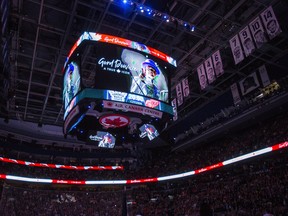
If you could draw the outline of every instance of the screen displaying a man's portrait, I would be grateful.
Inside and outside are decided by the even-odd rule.
[[[72,62],[67,65],[64,76],[63,85],[63,98],[65,110],[67,108],[70,102],[74,97],[81,89],[80,74],[79,69],[79,65],[75,62],[72,61]]]
[[[115,144],[115,137],[109,133],[107,132],[98,131],[97,133],[97,137],[98,136],[100,140],[98,146],[98,147],[105,148],[114,148]]]
[[[168,83],[156,62],[151,59],[147,59],[141,63],[141,69],[139,72],[137,76],[133,76],[131,85],[130,92],[139,94],[153,98],[163,101],[168,102]]]
[[[147,53],[145,53],[130,49],[103,43],[98,45],[97,46],[97,56],[96,60],[95,83],[95,88],[100,89],[105,89],[142,95],[148,97],[168,103],[169,103],[169,74],[173,66],[166,62],[152,56]]]
[[[149,124],[146,124],[142,125],[139,129],[141,133],[140,132],[140,136],[141,138],[148,137],[148,138],[150,141],[154,139],[159,136],[159,132],[157,130],[153,125]]]

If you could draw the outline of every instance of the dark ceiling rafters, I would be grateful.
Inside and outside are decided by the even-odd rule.
[[[220,0],[194,1],[183,0],[173,1],[168,1],[170,6],[166,12],[182,20],[188,18],[187,21],[196,25],[196,32],[191,32],[174,23],[167,23],[159,18],[147,17],[132,9],[127,9],[129,14],[117,12],[124,10],[120,4],[109,0],[97,1],[87,1],[83,0],[73,1],[61,1],[61,4],[51,0],[13,0],[11,6],[11,25],[15,31],[12,38],[11,61],[11,82],[16,96],[9,101],[9,118],[59,126],[63,126],[62,85],[62,69],[66,57],[73,44],[84,30],[112,34],[116,32],[118,36],[141,42],[160,50],[177,59],[179,65],[172,77],[172,91],[181,79],[187,76],[191,82],[191,95],[185,99],[185,104],[179,108],[179,115],[192,113],[202,105],[207,103],[227,89],[229,85],[250,73],[254,64],[265,62],[271,65],[277,65],[277,60],[287,54],[287,37],[284,33],[278,38],[252,54],[247,61],[239,66],[234,65],[229,45],[229,39],[245,26],[258,14],[269,5],[276,6],[276,14],[282,16],[281,5],[284,1],[278,0],[269,1],[265,0],[258,0],[224,1]],[[196,73],[196,67],[210,55],[219,48],[226,64],[225,74],[205,91],[200,90]],[[83,69],[86,74],[83,81],[89,82],[90,77],[89,70],[94,70],[93,56],[89,56],[92,50],[85,50]],[[243,20],[234,15],[240,12]],[[141,4],[147,4],[148,0],[141,0]],[[245,10],[247,5],[251,6],[249,10]],[[116,24],[122,25],[120,29]],[[284,69],[287,67],[279,65]]]

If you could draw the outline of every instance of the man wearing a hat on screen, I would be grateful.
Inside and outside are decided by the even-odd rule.
[[[74,68],[73,64],[70,63],[68,66],[66,78],[66,83],[65,88],[66,90],[64,91],[65,95],[65,105],[66,107],[74,96],[76,91],[76,88],[74,80]]]
[[[106,133],[103,137],[101,141],[99,142],[98,147],[110,148],[113,147],[112,144],[112,136],[108,133]]]
[[[165,91],[168,95],[168,89],[160,89],[159,87],[161,86],[159,82],[160,70],[154,61],[150,59],[146,59],[142,64],[142,70],[138,77],[134,77],[134,82],[132,82],[131,88],[131,92],[138,94],[142,94],[149,97],[155,98],[160,100],[164,100],[165,95]]]

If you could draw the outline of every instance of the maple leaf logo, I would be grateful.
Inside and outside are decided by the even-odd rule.
[[[106,118],[105,120],[105,124],[112,125],[117,127],[121,127],[122,125],[126,123],[127,122],[122,121],[120,117],[114,119]]]
[[[128,125],[129,123],[129,119],[127,117],[115,115],[111,115],[113,116],[107,116],[100,119],[100,123],[105,127],[109,128],[110,127],[114,128],[118,127],[122,127]]]

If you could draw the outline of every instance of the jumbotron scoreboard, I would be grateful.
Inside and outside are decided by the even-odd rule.
[[[68,56],[63,69],[63,91],[64,119],[63,132],[65,136],[69,134],[75,136],[80,140],[106,148],[112,148],[119,143],[126,141],[134,141],[138,139],[143,139],[152,140],[158,136],[173,116],[173,109],[171,105],[170,84],[170,77],[176,69],[176,61],[171,57],[155,49],[140,43],[114,36],[91,32],[84,32],[74,45],[71,50]],[[93,80],[89,80],[90,84],[88,87],[82,80],[83,75],[81,67],[84,63],[82,57],[88,46],[93,53],[93,63],[94,67],[89,71],[93,76]]]

